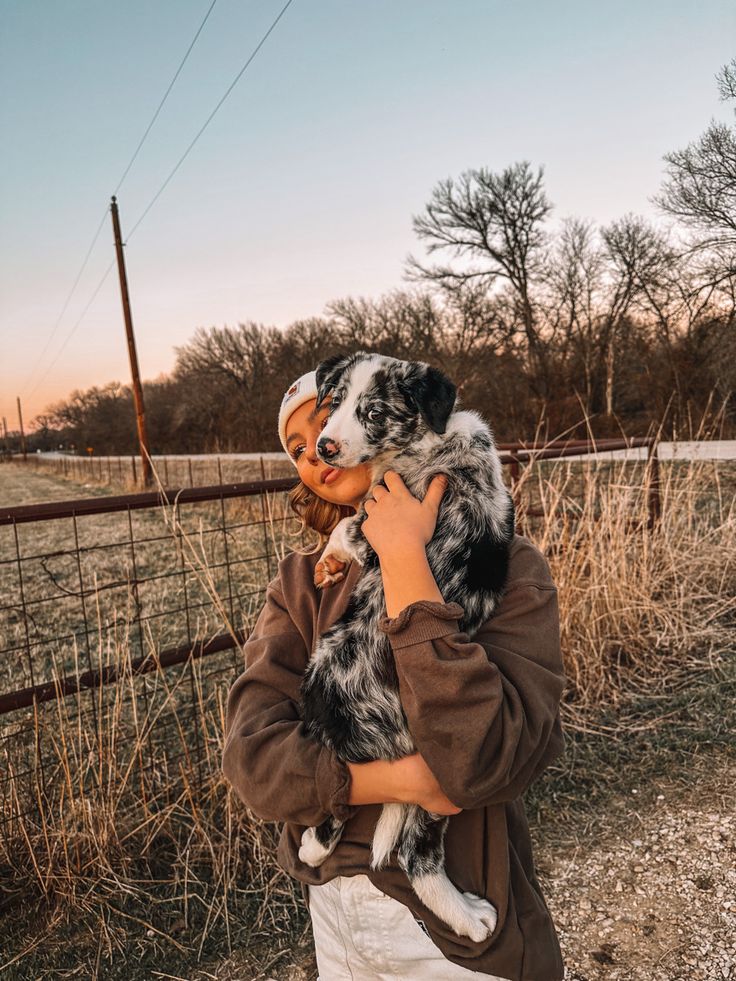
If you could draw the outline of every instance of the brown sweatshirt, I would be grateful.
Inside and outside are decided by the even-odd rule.
[[[457,935],[420,902],[396,861],[395,850],[384,870],[370,870],[370,846],[382,804],[349,806],[350,772],[333,752],[305,733],[299,702],[300,682],[316,639],[343,613],[361,568],[353,562],[344,581],[321,592],[313,586],[313,571],[320,555],[289,554],[279,564],[278,575],[268,584],[265,605],[244,648],[246,670],[229,690],[223,770],[239,797],[261,819],[283,823],[278,851],[279,865],[300,883],[308,903],[306,884],[321,884],[339,875],[366,874],[378,889],[406,905],[426,926],[433,941],[449,960],[470,970],[516,981],[561,981],[563,962],[554,926],[536,877],[522,793],[565,748],[558,709],[565,682],[561,657],[557,594],[545,557],[527,538],[516,535],[512,545],[507,588],[495,614],[471,639],[458,628],[464,610],[457,604],[418,600],[379,624],[391,642],[399,681],[401,700],[415,744],[447,797],[464,811],[450,817],[445,840],[447,875],[458,888],[486,898],[499,910],[496,928],[489,938],[478,943]],[[306,866],[297,857],[303,830],[320,823],[330,814],[347,821],[337,848],[319,869]]]

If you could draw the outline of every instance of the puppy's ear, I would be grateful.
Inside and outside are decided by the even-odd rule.
[[[457,390],[453,382],[441,371],[421,362],[411,362],[403,378],[398,381],[398,387],[410,407],[416,408],[432,431],[439,434],[443,434],[456,400]]]
[[[317,406],[320,407],[327,396],[337,385],[342,374],[350,361],[350,357],[345,355],[337,355],[324,360],[318,364],[315,372],[317,385]]]

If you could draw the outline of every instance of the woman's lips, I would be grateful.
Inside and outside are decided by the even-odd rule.
[[[322,480],[323,484],[329,484],[333,482],[337,479],[342,471],[339,469],[331,468],[323,473]]]

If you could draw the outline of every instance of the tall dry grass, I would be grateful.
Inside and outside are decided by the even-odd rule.
[[[691,671],[712,667],[716,658],[733,652],[736,620],[736,465],[707,460],[659,464],[660,519],[651,527],[650,497],[656,473],[650,466],[620,460],[576,466],[561,460],[528,469],[519,484],[520,493],[543,509],[546,517],[534,526],[534,539],[548,557],[559,597],[562,646],[568,683],[566,698],[567,718],[586,725],[600,707],[614,707],[641,694],[657,694],[685,683]]]
[[[233,797],[220,773],[225,696],[240,667],[239,654],[226,654],[137,678],[126,671],[127,638],[120,634],[99,655],[124,673],[120,684],[37,708],[15,735],[6,729],[2,751],[12,776],[0,815],[0,904],[7,926],[1,967],[19,967],[35,957],[56,964],[86,958],[91,976],[106,976],[103,967],[135,949],[142,963],[174,965],[263,941],[277,948],[276,934],[288,935],[301,914],[297,888],[275,864],[276,829],[257,820]],[[529,533],[548,556],[559,592],[563,646],[569,687],[565,709],[573,724],[586,725],[601,705],[617,705],[635,691],[657,691],[685,681],[687,671],[707,666],[731,646],[736,598],[734,468],[708,462],[660,466],[661,519],[655,530],[645,527],[652,472],[630,463],[578,464],[560,461],[529,466],[518,485],[519,495],[546,512]],[[186,541],[186,561],[210,591],[215,587],[195,535],[184,534],[172,510],[166,514],[173,540]],[[288,545],[289,523],[273,518],[270,531],[277,554]],[[77,946],[69,948],[69,929],[76,926]],[[44,759],[43,773],[33,761]]]

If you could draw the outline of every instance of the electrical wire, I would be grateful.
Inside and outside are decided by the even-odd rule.
[[[56,320],[50,334],[42,351],[22,385],[21,390],[25,390],[30,383],[47,352],[56,333],[88,262],[94,247],[105,223],[109,209],[109,205],[105,210],[80,268],[59,315]]]
[[[190,143],[174,167],[135,223],[123,244],[126,244],[147,215],[185,160],[269,37],[294,0],[288,0],[280,11]],[[88,302],[53,359],[26,398],[31,397],[53,368],[82,321],[102,287],[117,260],[113,259],[98,284]],[[147,129],[117,186],[116,191],[120,187],[139,152],[200,33],[214,6],[214,0],[209,9]],[[84,263],[60,316],[60,320],[72,295],[107,216],[108,208],[96,233]],[[51,337],[44,351],[48,349]],[[52,336],[58,326],[57,321]],[[34,367],[31,376],[36,372]]]
[[[184,66],[218,0],[212,0],[208,9],[172,78],[161,100],[122,175],[113,193],[117,194],[153,127]],[[43,361],[56,334],[85,269],[110,210],[107,206],[82,264],[42,351],[20,389],[26,390]],[[39,387],[37,383],[26,397],[30,396]],[[81,320],[78,320],[72,329],[73,334]],[[71,335],[70,333],[61,350],[66,346]],[[99,285],[94,294],[96,296],[99,289]],[[58,359],[58,353],[52,364]],[[90,307],[88,303],[84,312]],[[103,278],[103,282],[109,272]]]
[[[31,391],[26,397],[30,399],[35,392],[48,375],[53,368],[82,321],[101,289],[106,279],[116,263],[116,257],[111,262],[98,284],[85,307],[53,359],[37,382]]]
[[[234,88],[293,1],[288,0],[262,38],[206,120],[161,186],[131,229],[127,236],[125,244],[128,242],[169,183]]]
[[[112,194],[117,194],[151,130],[188,58],[198,39],[217,1],[213,0],[195,35],[177,69],[136,149]]]

